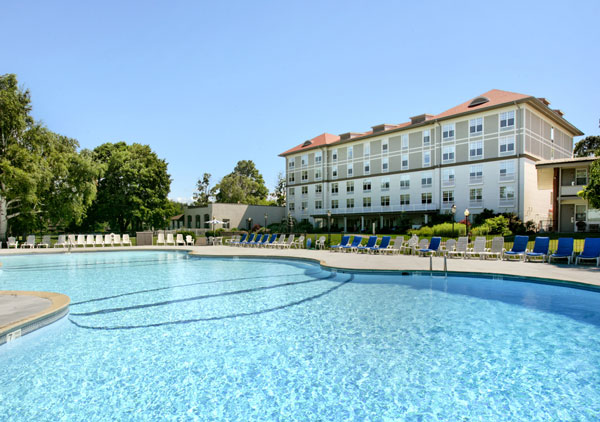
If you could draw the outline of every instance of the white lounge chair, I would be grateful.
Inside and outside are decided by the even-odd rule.
[[[164,234],[163,232],[159,232],[157,235],[157,239],[156,244],[157,246],[162,244],[164,247],[165,243],[165,239]]]
[[[294,240],[291,246],[295,248],[304,248],[304,238],[306,238],[302,235],[296,240]]]
[[[104,237],[104,245],[107,246],[114,246],[113,241],[113,235],[111,234],[105,234]]]
[[[241,236],[237,235],[235,235],[230,238],[231,239],[226,239],[225,243],[231,246],[233,244],[237,242],[241,239]]]
[[[479,237],[475,239],[473,249],[466,252],[465,257],[466,258],[472,258],[476,257],[482,260],[484,256],[486,251],[486,245],[487,241],[485,237]]]
[[[181,245],[185,246],[185,242],[182,234],[177,234],[176,238],[176,242],[177,246]]]
[[[95,236],[95,240],[94,242],[96,247],[100,246],[100,244],[103,248],[105,246],[102,235],[97,235]]]
[[[468,241],[467,238],[459,238],[453,251],[448,251],[446,255],[446,256],[450,258],[457,257],[462,257],[464,258],[466,254],[468,245]]]
[[[81,246],[85,248],[86,246],[86,244],[85,235],[81,235],[81,234],[77,236],[77,241],[76,245],[77,247]]]
[[[315,243],[315,248],[318,249],[325,249],[326,236],[322,236],[318,238],[318,239]]]
[[[407,242],[402,244],[400,248],[400,253],[407,252],[410,254],[414,254],[418,244],[419,244],[419,238],[417,235],[413,235]]]
[[[37,247],[40,248],[44,247],[49,248],[50,246],[51,240],[51,236],[49,235],[43,235],[42,240],[41,242],[37,244]]]
[[[194,240],[192,236],[190,235],[186,235],[185,242],[187,246],[194,246]]]
[[[447,256],[447,253],[450,251],[454,251],[457,241],[454,239],[448,239],[445,243],[445,244],[442,250],[443,255]]]
[[[88,246],[95,247],[95,242],[94,235],[90,234],[86,236],[86,241],[85,245]]]
[[[67,246],[75,247],[77,246],[76,237],[75,235],[71,234],[68,236]]]
[[[113,234],[113,245],[116,245],[123,246],[123,244],[121,240],[121,235],[119,234]]]
[[[295,235],[296,234],[290,234],[285,243],[279,246],[283,249],[284,248],[291,248],[292,244],[294,243]]]
[[[15,237],[9,237],[7,240],[7,248],[9,248],[14,247],[15,249],[18,248],[18,242]]]
[[[67,247],[66,235],[59,235],[57,241],[54,245],[54,248],[63,247],[63,248]]]
[[[167,236],[166,241],[166,245],[173,244],[171,245],[175,246],[175,241],[172,233],[168,233]]]
[[[132,243],[128,234],[124,234],[123,237],[122,241],[122,245],[127,245],[132,246]]]
[[[26,242],[21,245],[21,248],[35,248],[35,235],[28,235],[26,239]]]
[[[504,237],[493,237],[492,242],[491,249],[487,251],[483,254],[484,259],[490,258],[494,258],[501,259],[504,251]]]

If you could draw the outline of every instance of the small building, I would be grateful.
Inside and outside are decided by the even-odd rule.
[[[578,196],[578,192],[582,191],[584,187],[588,182],[591,164],[599,157],[580,157],[546,161],[541,161],[536,164],[538,175],[538,188],[543,189],[552,189],[551,225],[547,228],[560,232],[598,232],[600,228],[600,210],[591,208],[586,200]]]
[[[224,222],[223,223],[214,225],[214,230],[220,228],[229,229],[237,228],[246,230],[251,228],[256,224],[263,226],[284,221],[286,216],[286,207],[274,206],[221,203],[212,203],[205,206],[185,206],[183,215],[172,217],[170,229],[212,230],[213,225],[208,222],[214,219]]]

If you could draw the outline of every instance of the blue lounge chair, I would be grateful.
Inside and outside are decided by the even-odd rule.
[[[357,252],[362,251],[369,251],[376,245],[378,238],[377,236],[370,236],[368,240],[366,245],[361,245],[359,244],[356,248]]]
[[[266,242],[262,242],[260,246],[261,246],[265,247],[270,246],[274,243],[277,238],[277,234],[271,234],[271,235]]]
[[[269,234],[265,234],[261,237],[263,238],[258,242],[254,246],[260,247],[265,245],[267,242],[269,238]]]
[[[229,243],[233,246],[237,246],[244,242],[246,239],[248,235],[247,233],[244,233],[241,237],[239,241],[236,241]]]
[[[527,251],[527,245],[529,241],[529,236],[517,235],[514,240],[513,247],[511,251],[505,251],[503,254],[503,259],[510,260],[511,257],[516,257],[520,260],[524,256]]]
[[[579,264],[579,260],[595,260],[597,266],[600,266],[600,238],[586,238],[585,240],[583,252],[578,256],[576,258],[576,264]]]
[[[425,249],[419,249],[418,251],[419,255],[426,256],[430,255],[435,255],[437,252],[440,246],[441,242],[441,237],[432,237],[430,241],[429,247]]]
[[[371,248],[372,253],[373,252],[388,251],[391,250],[388,248],[390,244],[391,238],[391,236],[383,236],[379,245],[376,245]]]
[[[246,240],[239,243],[239,246],[245,246],[253,242],[255,235],[255,234],[250,233],[252,234],[249,234]]]
[[[573,247],[574,243],[574,238],[559,238],[558,242],[558,246],[556,252],[548,256],[548,262],[551,263],[553,259],[567,259],[568,264],[572,264],[574,253]]]
[[[339,244],[331,246],[329,251],[333,251],[340,250],[346,246],[347,246],[348,243],[350,239],[350,236],[348,235],[344,235],[341,240]]]
[[[247,243],[246,247],[247,246],[253,247],[261,243],[262,236],[260,234],[256,234],[254,241]],[[268,236],[267,234],[266,236]]]
[[[525,260],[532,260],[541,258],[544,263],[548,256],[549,245],[549,241],[550,241],[549,237],[536,237],[533,250],[532,252],[525,252]]]
[[[362,241],[362,236],[354,236],[354,238],[351,244],[343,247],[342,250],[348,250],[352,251],[358,248]]]

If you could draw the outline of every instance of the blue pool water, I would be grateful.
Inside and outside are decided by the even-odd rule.
[[[330,273],[311,263],[284,260],[202,259],[172,252],[111,252],[44,256],[1,256],[0,289],[57,291],[69,295],[73,301],[69,317],[0,348],[0,419],[10,421],[184,420],[271,421],[596,421],[600,419],[600,294],[591,291],[493,278],[447,277],[412,275]]]

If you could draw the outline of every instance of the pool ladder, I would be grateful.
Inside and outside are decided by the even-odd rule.
[[[444,276],[447,277],[447,259],[446,255],[444,255],[443,260],[443,268]],[[429,271],[430,269],[430,275],[432,275],[433,269],[433,255],[430,255],[430,266]]]

